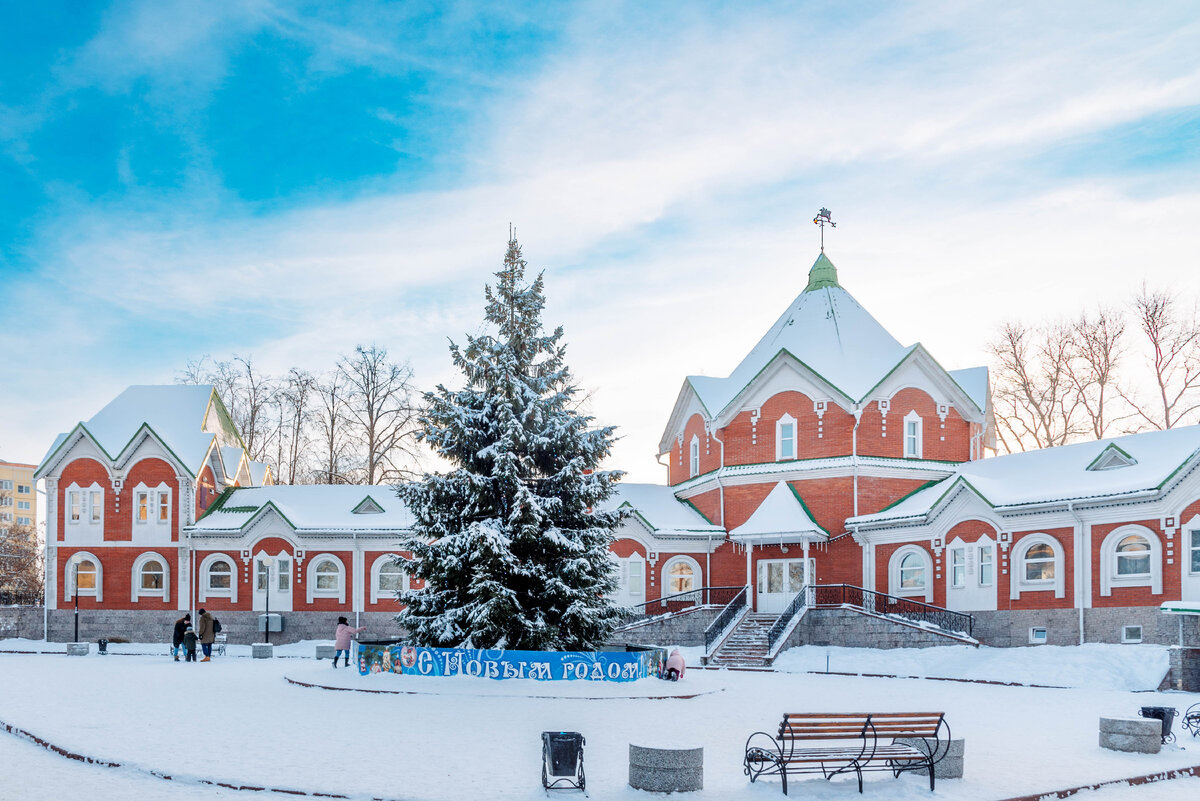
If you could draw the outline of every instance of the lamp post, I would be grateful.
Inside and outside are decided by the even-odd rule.
[[[265,611],[264,626],[266,638],[265,641],[268,645],[270,641],[270,623],[269,598],[271,579],[271,573],[270,569],[274,561],[271,557],[265,556],[260,560],[264,568],[265,578]]]
[[[79,643],[79,597],[78,574],[79,564],[77,561],[74,565],[73,591],[74,609],[74,637],[73,642]]]

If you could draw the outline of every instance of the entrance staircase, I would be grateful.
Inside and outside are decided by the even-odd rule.
[[[739,668],[762,668],[768,666],[768,656],[769,652],[768,633],[779,617],[772,614],[747,614],[707,660],[707,664],[714,667]]]

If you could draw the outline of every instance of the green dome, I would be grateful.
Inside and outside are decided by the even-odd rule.
[[[822,251],[810,270],[808,283],[804,291],[806,292],[822,288],[839,287],[836,268]]]

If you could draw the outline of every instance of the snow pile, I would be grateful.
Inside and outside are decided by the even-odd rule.
[[[1080,646],[1043,646],[1024,648],[1004,648],[957,646],[917,649],[875,649],[809,646],[796,647],[785,651],[774,664],[777,670],[787,672],[826,671],[837,673],[860,673],[964,679],[1063,687],[1126,690],[1156,690],[1168,671],[1168,650],[1165,646],[1145,645],[1118,645],[1093,643]]]

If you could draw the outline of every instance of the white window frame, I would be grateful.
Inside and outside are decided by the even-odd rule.
[[[689,473],[690,477],[698,476],[700,471],[699,436],[694,434],[690,442],[689,453]]]
[[[1139,624],[1128,624],[1122,626],[1121,637],[1121,643],[1126,644],[1141,644],[1144,640],[1144,627]],[[1136,629],[1137,633],[1136,638],[1130,634],[1130,629]]]
[[[311,604],[316,598],[337,598],[340,604],[344,604],[346,597],[346,568],[342,559],[331,553],[322,553],[308,559],[306,582],[307,602]],[[317,578],[318,566],[327,561],[333,562],[336,570],[338,585],[335,590],[321,589],[317,588]]]
[[[171,531],[173,496],[170,488],[164,481],[153,487],[142,482],[133,488],[132,497],[133,501],[131,513],[134,530]],[[167,501],[167,517],[166,521],[160,520],[160,509],[162,498],[165,494]],[[147,519],[143,521],[140,517],[140,509],[143,497],[146,498]]]
[[[66,525],[76,527],[92,527],[103,528],[104,518],[104,490],[98,483],[94,482],[87,486],[81,486],[74,482],[66,488],[64,500],[65,504],[64,520]],[[78,504],[79,518],[73,519],[73,507]],[[99,493],[99,505],[96,504],[93,495]]]
[[[64,590],[64,601],[70,601],[74,599],[76,590],[75,585],[75,573],[74,566],[83,561],[91,561],[96,567],[96,586],[92,589],[79,589],[77,594],[81,597],[94,597],[98,603],[103,603],[103,566],[101,560],[91,552],[85,551],[79,551],[71,555],[65,563],[63,580]]]
[[[1010,598],[1019,599],[1022,593],[1053,591],[1056,598],[1064,598],[1066,589],[1065,569],[1066,564],[1064,547],[1057,539],[1047,534],[1041,532],[1023,536],[1015,543],[1011,560]],[[1025,558],[1028,551],[1037,544],[1047,544],[1053,553],[1055,575],[1053,579],[1031,580],[1026,579],[1026,571]]]
[[[922,598],[928,603],[933,602],[934,586],[934,574],[932,557],[928,550],[919,546],[910,544],[897,549],[891,556],[889,560],[889,594],[897,597]],[[923,587],[903,588],[901,580],[901,566],[905,557],[914,554],[920,558],[925,572],[925,578]]]
[[[922,459],[923,450],[923,419],[914,409],[903,418],[903,454],[904,458]],[[909,426],[915,423],[915,432],[910,439]]]
[[[1028,640],[1031,645],[1044,645],[1048,643],[1048,628],[1044,626],[1034,626],[1029,629],[1029,636]]]
[[[1195,576],[1200,575],[1200,540],[1200,526],[1194,525],[1188,528],[1189,537],[1188,546],[1188,571],[1189,575]]]
[[[218,552],[207,555],[200,563],[197,592],[198,600],[205,601],[209,598],[228,598],[231,603],[236,603],[238,598],[239,572],[234,558],[228,554]],[[227,564],[230,568],[230,585],[228,589],[210,587],[209,578],[211,568],[218,563]]]
[[[167,603],[170,599],[171,573],[171,565],[160,553],[150,551],[140,554],[134,562],[131,571],[131,601],[135,603],[141,598],[151,598],[160,599]],[[146,590],[141,587],[141,578],[143,569],[150,561],[157,561],[162,565],[163,573],[163,587],[159,590]]]
[[[956,546],[949,549],[949,562],[950,584],[952,588],[958,589],[966,587],[966,546]]]
[[[679,592],[696,592],[704,586],[702,569],[700,563],[692,557],[684,555],[676,555],[666,561],[661,569],[660,578],[661,595],[666,596],[679,594],[674,590],[670,588],[671,570],[676,564],[684,564],[689,566],[692,571],[693,585],[691,590],[684,590]]]
[[[1163,561],[1162,556],[1162,546],[1157,534],[1144,526],[1132,524],[1118,527],[1109,533],[1102,541],[1100,555],[1100,596],[1111,596],[1113,589],[1117,587],[1150,587],[1153,594],[1161,595],[1163,591],[1162,586]],[[1149,546],[1150,571],[1146,574],[1128,575],[1117,575],[1118,559],[1116,547],[1125,538],[1134,535],[1139,536],[1146,540]]]
[[[399,555],[390,553],[377,557],[372,564],[370,574],[370,598],[372,604],[377,604],[381,599],[396,600],[391,596],[392,590],[381,590],[379,584],[379,577],[383,566],[397,559]],[[402,591],[409,591],[411,579],[408,572],[402,569]]]
[[[785,413],[776,421],[776,461],[788,461],[798,459],[798,427],[796,419],[789,414]],[[790,427],[791,434],[790,438],[791,446],[791,454],[784,454],[783,444],[785,440],[783,433],[785,427]]]
[[[992,587],[995,583],[995,545],[989,542],[983,543],[976,543],[977,553],[977,573],[978,585],[982,587]],[[984,568],[985,564],[989,568],[990,576],[989,580],[984,581]],[[984,561],[984,554],[988,555],[988,561]]]

